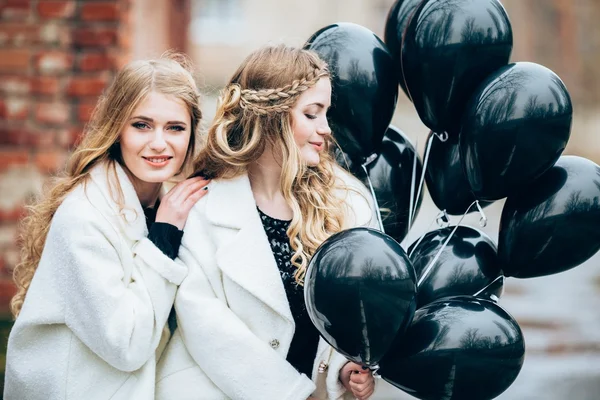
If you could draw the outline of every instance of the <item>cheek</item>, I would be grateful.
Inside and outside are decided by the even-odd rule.
[[[139,143],[141,142],[138,136],[136,135],[129,134],[125,134],[121,136],[120,143],[121,153],[124,158],[128,158],[136,156],[141,148],[143,148],[143,144]]]
[[[173,148],[176,153],[185,155],[187,152],[189,146],[190,140],[190,135],[183,134],[173,138],[171,142]]]
[[[308,124],[297,124],[295,129],[294,132],[294,136],[295,140],[298,145],[304,145],[310,137],[312,132]]]
[[[309,132],[308,126],[306,119],[302,113],[294,112],[291,123],[291,128],[294,136],[294,140],[298,146],[303,146],[307,140],[310,135],[307,135],[307,132]]]

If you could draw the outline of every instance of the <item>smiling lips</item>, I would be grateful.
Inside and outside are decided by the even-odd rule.
[[[148,157],[142,157],[146,162],[152,166],[159,167],[161,167],[167,165],[169,161],[174,157],[171,156],[152,156]]]
[[[321,150],[323,147],[323,142],[308,142],[312,145],[318,150]]]

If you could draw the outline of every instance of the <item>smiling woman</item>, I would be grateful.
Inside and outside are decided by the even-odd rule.
[[[319,79],[312,88],[308,90],[299,97],[296,104],[292,107],[291,112],[292,130],[294,135],[294,139],[301,155],[302,160],[306,162],[308,166],[315,166],[319,164],[320,158],[320,154],[325,148],[325,143],[326,139],[331,133],[327,120],[326,115],[331,103],[331,84],[329,79]]]
[[[146,195],[156,198],[156,189],[160,189],[160,185],[155,184],[166,181],[180,172],[187,154],[190,141],[190,116],[185,104],[182,100],[153,91],[139,104],[126,124],[121,134],[120,145],[121,156],[133,185]],[[141,198],[142,203],[151,200]]]
[[[158,365],[156,399],[261,399],[303,400],[310,399],[337,399],[345,395],[364,400],[374,392],[374,380],[371,373],[348,361],[324,342],[310,320],[304,303],[303,283],[308,261],[318,246],[329,236],[346,228],[374,223],[366,187],[335,165],[329,152],[331,133],[327,119],[327,110],[331,103],[331,85],[327,65],[311,51],[277,45],[260,49],[250,55],[234,75],[222,94],[216,116],[208,134],[206,147],[202,149],[195,163],[196,174],[213,178],[210,193],[196,204],[187,223],[179,258],[190,270],[180,287],[175,302],[178,326]]]
[[[188,271],[174,260],[178,253],[183,229],[190,209],[206,192],[207,181],[200,178],[183,180],[165,195],[162,184],[186,168],[193,154],[201,116],[198,89],[182,57],[170,56],[156,60],[132,62],[123,69],[98,103],[82,142],[72,155],[64,174],[57,178],[46,197],[31,206],[24,223],[22,257],[14,272],[18,291],[11,304],[16,320],[9,337],[4,399],[91,398],[121,400],[154,398],[156,360],[170,335],[167,322],[178,286]]]

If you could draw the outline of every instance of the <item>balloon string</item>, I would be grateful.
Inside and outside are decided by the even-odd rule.
[[[432,261],[428,264],[423,273],[419,279],[417,283],[417,287],[419,287],[429,274],[445,248],[453,236],[455,232],[460,225],[462,221],[469,212],[473,206],[477,206],[478,209],[481,214],[480,223],[487,220],[479,204],[478,200],[475,200],[467,209],[458,222],[437,253]]]
[[[416,199],[420,196],[425,177],[431,146],[433,138],[433,134],[429,139],[426,146],[425,154],[422,172],[421,174],[419,186],[416,195]],[[418,202],[417,200],[412,208],[411,206],[412,211],[410,215],[411,215],[411,220],[413,215],[415,215]],[[409,223],[409,227],[410,229],[410,225]],[[412,195],[411,198],[412,200]]]
[[[448,140],[449,136],[447,132],[445,131],[440,134],[437,133],[432,131],[432,134],[436,136],[441,142],[445,142]]]
[[[374,378],[379,379],[381,378],[381,376],[379,372],[380,367],[377,363],[370,366],[369,367],[370,371],[371,371]]]
[[[381,215],[381,213],[376,195],[370,178],[368,173],[367,166],[372,160],[366,160],[368,161],[361,165],[366,175],[369,186],[370,191],[373,198],[376,214],[378,222],[381,232],[385,233]]]
[[[433,225],[433,224],[437,222],[440,227],[445,227],[440,222],[440,220],[445,221],[446,225],[447,224],[449,220],[448,215],[445,209],[437,214],[434,220],[432,220],[430,224],[413,247],[413,248],[409,254],[409,258],[410,258],[418,246],[430,230]]]
[[[420,179],[419,188],[416,197],[414,205],[413,204],[413,192],[414,180],[411,181],[411,194],[409,216],[409,230],[412,223],[412,217],[416,214],[416,210],[418,202],[416,200],[420,196],[425,177],[429,157],[434,136],[438,138],[442,142],[446,142],[449,136],[447,132],[443,132],[440,134],[431,131],[432,134],[429,138],[426,145],[423,167]],[[416,156],[414,160],[413,171],[413,179],[416,172]]]
[[[499,281],[501,280],[504,281],[505,277],[502,275],[500,275],[487,285],[483,288],[474,294],[473,293],[473,297],[476,297],[480,295],[490,288],[490,287],[494,285]]]
[[[413,220],[413,206],[416,210],[416,207],[413,205],[416,204],[417,199],[414,199],[415,186],[417,169],[417,162],[418,154],[416,150],[413,161],[413,167],[411,177],[411,185],[409,205],[409,210],[408,223],[407,230],[410,230]],[[418,137],[415,142],[415,150],[418,149]]]
[[[487,218],[483,210],[478,201],[475,201],[476,205],[480,214],[480,218],[479,223],[481,227],[483,227],[487,226]]]

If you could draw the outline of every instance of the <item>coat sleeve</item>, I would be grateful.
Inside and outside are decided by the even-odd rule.
[[[333,350],[328,369],[326,380],[326,384],[328,399],[334,400],[345,399],[355,399],[351,392],[348,392],[339,380],[339,374],[344,365],[349,361],[344,356]]]
[[[57,214],[46,243],[54,249],[59,285],[65,305],[65,322],[77,338],[107,363],[119,370],[130,372],[139,369],[153,356],[157,348],[175,296],[177,286],[187,273],[185,266],[176,264],[145,238],[136,244],[134,251],[131,280],[124,283],[125,262],[131,262],[132,257],[124,257],[120,252],[122,245],[125,251],[131,251],[122,241],[117,230],[93,207],[84,207],[72,201],[69,207],[63,208],[62,216]]]
[[[228,306],[225,301],[216,295],[200,263],[199,254],[201,246],[195,245],[193,250],[187,247],[185,238],[179,253],[179,260],[189,267],[189,273],[179,288],[175,303],[179,329],[187,349],[197,364],[219,389],[229,398],[249,400],[268,398],[286,400],[306,400],[316,388],[314,383],[305,375],[300,373],[264,341],[258,338],[249,328]],[[195,243],[202,243],[202,235],[193,228],[189,219],[185,234],[194,238]]]

